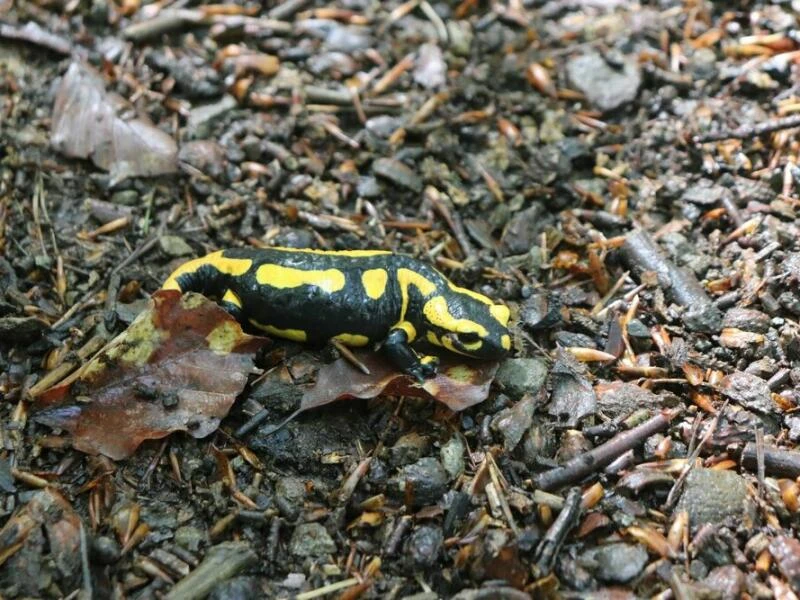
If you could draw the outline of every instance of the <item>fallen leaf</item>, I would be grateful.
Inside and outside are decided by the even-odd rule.
[[[62,79],[57,92],[54,107],[51,132],[51,143],[59,151],[69,157],[90,158],[96,166],[110,172],[113,181],[118,182],[128,177],[160,175],[177,171],[177,145],[170,136],[152,124],[145,116],[136,115],[134,107],[118,94],[106,91],[103,79],[99,73],[89,66],[80,62],[73,62]]]
[[[344,359],[339,359],[331,363],[322,365],[318,371],[315,385],[304,392],[299,410],[307,410],[341,399],[353,398],[368,399],[381,395],[414,397],[438,400],[454,411],[461,411],[485,400],[488,395],[491,383],[499,365],[497,362],[474,361],[463,357],[441,356],[437,375],[421,384],[399,372],[380,354],[373,352],[357,352],[356,357],[370,372],[370,376],[360,372]]]
[[[244,334],[236,320],[215,303],[197,294],[189,293],[182,297],[177,290],[161,290],[153,294],[151,307],[140,314],[128,328],[71,376],[35,398],[35,421],[52,427],[63,429],[72,434],[74,447],[89,454],[101,453],[113,459],[121,459],[131,455],[143,440],[164,437],[173,431],[184,430],[199,439],[215,431],[246,383],[253,366],[254,353],[270,340]]]
[[[25,505],[16,510],[0,531],[0,583],[4,588],[14,584],[19,594],[31,597],[41,597],[40,583],[56,578],[66,588],[73,589],[80,583],[80,519],[66,498],[59,492],[50,487],[35,493]]]

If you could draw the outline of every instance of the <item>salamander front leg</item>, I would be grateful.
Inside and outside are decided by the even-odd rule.
[[[421,357],[409,346],[407,332],[398,328],[390,331],[384,344],[385,351],[392,364],[402,372],[415,378],[418,382],[422,382],[427,378],[435,377],[438,361],[437,357],[430,356]]]

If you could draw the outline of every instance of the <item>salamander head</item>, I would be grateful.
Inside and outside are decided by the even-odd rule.
[[[426,299],[422,307],[424,335],[429,342],[460,354],[480,359],[500,359],[507,355],[511,348],[511,339],[508,327],[510,313],[507,306],[495,303],[485,296],[448,283],[446,293],[433,295]]]

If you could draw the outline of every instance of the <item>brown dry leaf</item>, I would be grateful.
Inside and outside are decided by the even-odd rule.
[[[161,290],[152,295],[152,307],[140,314],[127,330],[114,339],[96,356],[75,373],[35,399],[36,421],[52,427],[64,429],[72,435],[74,448],[93,454],[101,453],[115,460],[131,455],[143,440],[161,438],[174,431],[185,430],[198,439],[214,432],[246,383],[253,366],[254,353],[270,340],[244,334],[236,320],[215,303],[195,293],[183,296],[177,291]]]
[[[113,181],[118,182],[128,177],[161,175],[177,171],[177,145],[169,135],[156,127],[145,117],[135,114],[133,106],[118,94],[106,92],[103,79],[99,73],[89,66],[80,62],[73,62],[62,79],[57,92],[54,107],[51,132],[51,143],[59,151],[69,157],[90,158],[96,166],[110,172]]]
[[[438,400],[454,411],[461,411],[485,400],[488,395],[491,383],[499,365],[497,362],[480,362],[461,357],[441,356],[437,375],[421,384],[398,372],[379,354],[372,352],[360,352],[355,355],[370,372],[370,376],[360,372],[343,358],[320,367],[315,385],[306,390],[301,401],[300,410],[307,410],[341,399],[355,398],[368,399],[381,395],[418,397]]]
[[[59,492],[50,487],[35,493],[25,505],[16,510],[0,531],[0,579],[4,585],[15,584],[19,594],[31,597],[40,597],[39,585],[54,568],[63,582],[74,587],[79,585],[81,575],[80,560],[80,519],[66,498]]]

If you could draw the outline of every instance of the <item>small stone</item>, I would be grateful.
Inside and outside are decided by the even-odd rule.
[[[382,177],[401,187],[405,188],[416,193],[422,192],[423,183],[422,179],[411,169],[403,163],[395,159],[381,158],[374,161],[372,167],[373,172],[378,176]]]
[[[249,600],[254,598],[265,597],[264,591],[259,584],[258,578],[253,577],[239,576],[219,584],[213,589],[208,597],[208,600]]]
[[[526,395],[512,407],[500,411],[494,418],[491,425],[493,429],[501,434],[504,441],[504,449],[508,452],[512,451],[520,441],[525,433],[531,426],[534,412],[536,407],[534,396],[530,395]]]
[[[729,517],[735,517],[742,518],[746,512],[747,486],[745,480],[738,474],[731,471],[707,469],[693,469],[687,478],[684,489],[677,508],[678,511],[686,510],[689,514],[689,520],[693,527],[697,527],[705,523],[718,523]]]
[[[455,479],[465,471],[465,462],[464,458],[465,446],[459,435],[453,435],[442,447],[440,451],[441,462],[445,470],[448,474],[451,480]]]
[[[610,111],[634,100],[637,96],[642,79],[640,69],[635,58],[629,57],[622,57],[619,68],[612,67],[600,54],[594,51],[590,51],[569,61],[566,66],[567,75],[571,83],[586,96],[589,101],[597,108],[602,111]]]
[[[633,383],[626,382],[618,385],[612,384],[601,389],[597,396],[598,410],[612,419],[617,417],[630,414],[640,408],[659,408],[664,400],[652,392]]]
[[[707,179],[701,179],[695,184],[688,187],[684,192],[681,199],[683,203],[687,203],[696,204],[702,206],[710,206],[718,204],[721,199],[726,195],[730,196],[731,192],[725,187]]]
[[[336,544],[322,525],[318,523],[313,522],[300,524],[295,528],[289,543],[289,550],[292,555],[299,557],[319,557],[331,554],[336,551]]]
[[[0,339],[10,342],[23,343],[30,342],[39,338],[49,327],[46,322],[35,317],[4,317],[0,319]]]
[[[410,485],[413,492],[412,496],[414,506],[419,507],[435,504],[447,490],[448,474],[437,459],[430,457],[425,457],[413,464],[406,466],[395,476],[390,479],[389,484],[390,489],[394,491],[401,497],[405,496],[406,485]]]
[[[184,168],[187,166],[192,168],[215,179],[219,179],[224,172],[226,159],[226,154],[224,148],[217,142],[213,140],[195,140],[184,143],[179,150],[178,157],[179,163]]]
[[[390,463],[395,466],[407,465],[416,462],[427,452],[430,447],[430,438],[421,435],[415,432],[411,432],[400,437],[388,451]]]
[[[191,525],[187,525],[178,528],[174,534],[175,543],[183,548],[192,552],[197,552],[201,547],[207,543],[208,537],[205,531]]]
[[[164,235],[159,238],[159,247],[167,256],[174,257],[179,257],[192,255],[194,251],[184,239],[178,236],[168,235]]]
[[[11,494],[16,491],[14,480],[9,462],[6,458],[0,458],[0,491]]]
[[[94,560],[103,565],[109,565],[115,563],[120,557],[121,553],[121,549],[116,540],[108,536],[99,536],[94,538],[91,544],[91,555]]]
[[[724,316],[722,324],[723,328],[736,328],[747,332],[766,333],[769,329],[771,320],[770,316],[758,310],[734,307],[727,311]]]
[[[414,81],[427,89],[434,89],[443,86],[446,81],[446,71],[447,67],[441,50],[438,45],[431,43],[421,44],[418,50],[415,69],[413,75]]]
[[[291,521],[297,518],[306,494],[306,490],[304,482],[299,478],[287,476],[278,479],[275,485],[275,502],[281,513],[285,518]]]
[[[719,388],[722,394],[744,407],[758,412],[767,413],[774,411],[775,407],[771,397],[771,391],[767,382],[762,378],[742,372],[734,372],[724,377],[720,383]]]
[[[743,572],[734,565],[725,565],[713,569],[703,581],[702,583],[711,590],[715,590],[720,596],[720,600],[737,600],[742,597],[745,588],[746,578]]]
[[[136,206],[140,204],[139,200],[140,196],[136,190],[121,190],[114,193],[111,197],[111,203],[127,206]]]
[[[407,545],[407,552],[412,562],[418,567],[430,567],[435,563],[441,550],[443,542],[443,535],[440,528],[429,526],[423,526],[416,529],[409,538]]]
[[[624,584],[638,576],[644,568],[648,561],[647,551],[639,544],[613,543],[595,548],[587,552],[584,556],[594,564],[594,572],[596,577],[604,582]]]
[[[512,399],[519,400],[525,394],[533,395],[541,389],[547,379],[547,367],[543,361],[533,358],[512,358],[504,361],[498,369],[495,380]]]
[[[708,80],[713,78],[717,73],[717,59],[716,54],[711,48],[699,48],[692,53],[689,62],[689,70],[692,74],[694,79],[703,80]]]

